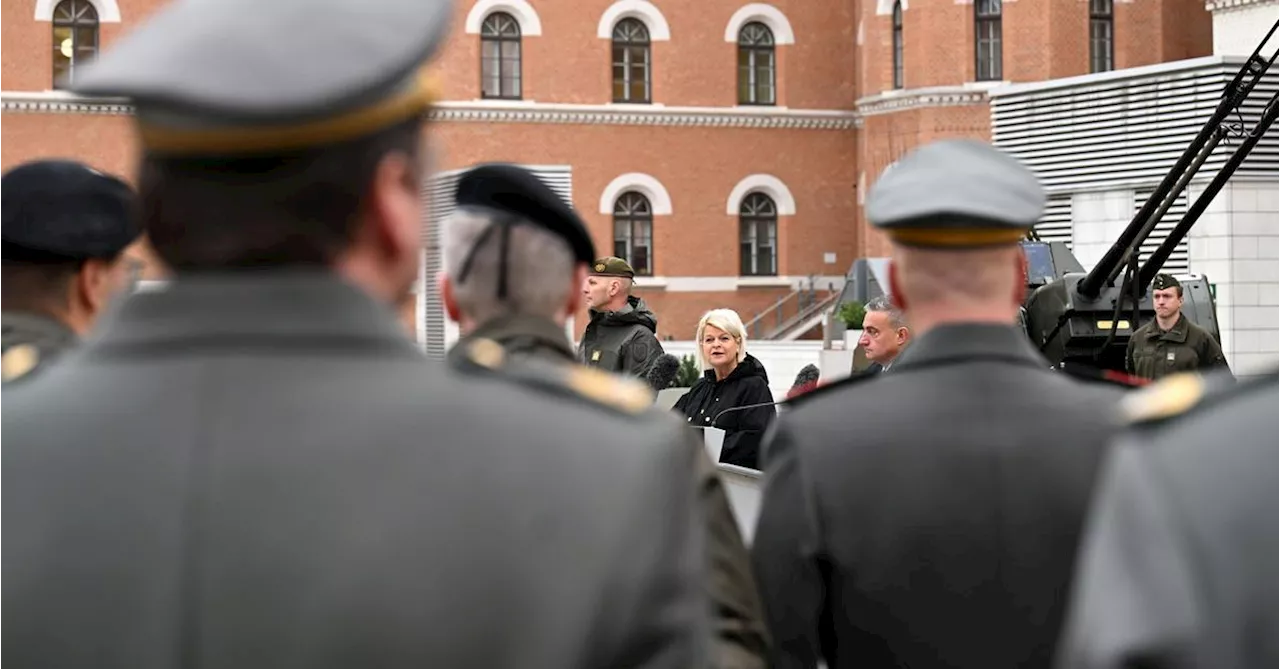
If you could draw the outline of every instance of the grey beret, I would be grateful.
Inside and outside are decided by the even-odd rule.
[[[875,183],[867,197],[866,214],[871,224],[882,230],[896,243],[914,246],[941,247],[975,247],[1017,243],[1042,215],[1047,198],[1036,176],[1014,158],[985,142],[963,139],[929,143],[907,154]]]
[[[453,8],[453,0],[174,0],[77,74],[71,88],[81,94],[130,98],[135,105],[142,143],[148,152],[208,155],[257,153],[300,148],[354,138],[409,119],[424,112],[433,97],[421,67],[436,52],[446,35]]]

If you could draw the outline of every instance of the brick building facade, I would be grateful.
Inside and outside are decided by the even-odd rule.
[[[853,258],[884,253],[883,242],[862,222],[861,203],[874,178],[905,151],[932,138],[990,135],[986,90],[1001,82],[1036,80],[1207,55],[1212,47],[1211,21],[1200,0],[1014,0],[773,0],[772,5],[741,0],[573,0],[458,0],[453,33],[436,63],[445,93],[432,127],[438,169],[450,170],[489,160],[567,167],[573,203],[588,222],[601,253],[624,249],[645,273],[637,289],[660,316],[660,336],[686,340],[703,310],[731,306],[749,320],[811,280],[838,289]],[[0,164],[4,167],[38,156],[72,156],[118,174],[131,174],[135,154],[125,106],[118,101],[86,100],[54,90],[54,71],[65,71],[157,8],[163,0],[7,0],[3,4],[3,116]]]

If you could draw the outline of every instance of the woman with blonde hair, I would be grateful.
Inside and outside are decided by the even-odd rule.
[[[696,332],[697,358],[705,374],[674,406],[692,426],[721,428],[726,432],[720,456],[722,462],[758,470],[759,445],[764,432],[777,413],[773,405],[725,413],[728,409],[773,402],[765,369],[757,359],[746,352],[746,331],[739,314],[729,309],[716,309],[706,313],[701,319]]]

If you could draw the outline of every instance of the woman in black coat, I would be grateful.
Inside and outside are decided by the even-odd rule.
[[[768,406],[725,413],[726,409],[773,402],[766,372],[762,364],[745,351],[745,328],[737,313],[727,308],[709,311],[700,321],[697,329],[698,359],[705,371],[703,377],[673,406],[692,426],[721,428],[726,432],[719,461],[757,470],[760,443],[765,430],[776,415],[776,408]]]

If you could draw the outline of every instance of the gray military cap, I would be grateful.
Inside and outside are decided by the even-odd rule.
[[[447,35],[453,0],[174,0],[76,75],[72,89],[81,94],[130,98],[134,102],[142,147],[149,153],[200,156],[241,155],[289,151],[356,138],[423,114],[434,98],[434,88],[422,68]]]
[[[868,220],[898,244],[913,246],[962,248],[1014,244],[1022,238],[1043,213],[1046,196],[1035,175],[1011,156],[984,142],[965,139],[940,141],[925,145],[909,153],[879,179],[868,194],[866,206]]]

